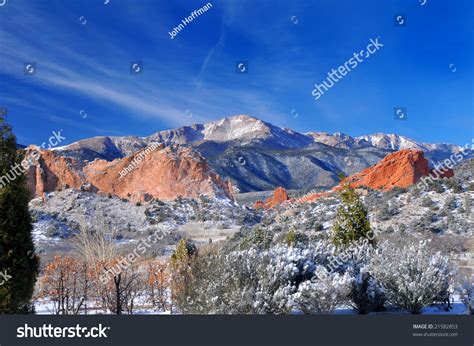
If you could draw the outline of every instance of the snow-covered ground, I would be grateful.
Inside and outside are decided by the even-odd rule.
[[[423,308],[421,315],[461,315],[468,314],[466,305],[461,300],[459,296],[455,296],[453,300],[452,307],[449,311],[446,311],[444,307],[436,305]],[[136,308],[134,309],[133,314],[138,315],[171,315],[171,311],[162,311],[155,309],[150,305],[138,304]],[[51,301],[43,300],[37,300],[35,303],[35,313],[39,315],[50,315],[55,313],[54,305]],[[358,315],[357,311],[345,305],[344,305],[337,308],[333,313],[335,315]],[[94,308],[93,302],[89,302],[89,307],[87,311],[87,315],[97,315],[110,314],[112,312]],[[408,314],[410,312],[393,309],[389,309],[386,311],[369,313],[369,315],[385,315],[389,314],[393,315]],[[181,314],[176,309],[172,314]],[[85,314],[84,309],[82,309],[80,314]]]
[[[203,198],[197,201],[182,199],[170,202],[154,201],[149,204],[136,204],[105,195],[69,190],[48,194],[46,201],[35,199],[30,202],[34,225],[33,237],[39,252],[67,254],[71,249],[71,241],[79,226],[101,227],[105,224],[117,231],[116,243],[120,251],[133,247],[157,229],[166,228],[168,235],[160,241],[152,256],[170,257],[179,239],[186,238],[193,240],[198,247],[217,242],[229,245],[230,252],[234,247],[245,242],[269,242],[266,246],[273,248],[285,243],[285,238],[290,230],[303,236],[313,246],[320,239],[327,239],[333,225],[337,209],[340,203],[337,196],[319,198],[315,203],[300,204],[290,210],[282,207],[271,210],[257,210],[225,201]],[[396,244],[410,237],[414,245],[419,241],[430,240],[433,246],[452,261],[459,272],[474,273],[474,213],[471,208],[474,203],[474,191],[464,189],[460,192],[446,186],[442,192],[412,189],[384,193],[372,190],[362,191],[362,199],[367,207],[371,226],[380,241],[387,240]],[[422,308],[421,314],[464,314],[468,310],[458,294],[453,294],[452,310],[446,311],[439,304]],[[135,314],[166,314],[171,313],[158,311],[142,300],[136,304]],[[35,305],[37,314],[54,314],[53,304],[46,300],[38,300]],[[338,305],[333,314],[357,314],[355,310],[346,305]],[[391,308],[386,311],[373,314],[404,314],[408,312]],[[275,221],[277,215],[289,211],[280,223]],[[87,314],[102,314],[108,312],[90,309]],[[95,222],[101,220],[100,225]]]

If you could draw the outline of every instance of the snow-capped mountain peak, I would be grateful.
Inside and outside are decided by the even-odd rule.
[[[413,149],[418,149],[426,151],[440,150],[444,150],[448,149],[453,152],[460,150],[459,146],[448,144],[432,144],[420,142],[401,135],[391,134],[377,133],[377,134],[361,136],[356,138],[356,140],[365,140],[374,146],[379,148],[392,150]]]
[[[288,128],[282,128],[263,121],[257,118],[245,115],[239,115],[224,118],[213,122],[203,124],[202,134],[204,139],[219,142],[237,141],[242,145],[248,145],[254,143],[259,143],[269,147],[290,148],[297,148],[305,146],[313,142],[310,137]]]
[[[344,148],[348,149],[353,147],[354,145],[358,144],[355,138],[354,138],[349,135],[339,132],[331,134],[326,132],[309,132],[305,134],[310,136],[314,141],[325,144],[330,146]]]
[[[97,137],[83,140],[55,150],[65,155],[88,161],[98,158],[110,160],[127,156],[153,142],[158,142],[168,145],[172,144],[189,145],[202,150],[210,155],[217,155],[230,147],[235,148],[250,147],[268,150],[278,150],[306,148],[315,143],[322,143],[331,147],[354,150],[370,147],[386,151],[395,151],[405,149],[417,149],[422,150],[429,154],[430,159],[437,161],[443,159],[460,150],[459,146],[448,144],[430,144],[416,141],[404,136],[380,133],[355,137],[339,132],[334,133],[320,132],[310,132],[303,134],[288,128],[282,128],[254,117],[246,115],[237,115],[202,124],[198,124],[157,132],[148,137]]]
[[[261,120],[257,118],[244,115],[238,115],[236,116],[222,118],[222,119],[204,124],[204,129],[202,132],[205,140],[212,140],[220,142],[243,139],[264,137],[270,134],[271,130],[267,124]]]

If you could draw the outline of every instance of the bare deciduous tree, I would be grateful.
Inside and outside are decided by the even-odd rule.
[[[154,308],[159,308],[163,311],[167,311],[170,307],[171,291],[171,286],[169,270],[167,262],[158,260],[154,261],[147,261],[147,279],[146,283],[148,300]]]
[[[124,266],[120,264],[121,260],[116,242],[117,231],[105,222],[105,218],[96,217],[89,223],[83,219],[79,221],[79,230],[75,237],[74,244],[79,255],[83,258],[86,265],[90,267],[94,273],[93,278],[94,294],[98,296],[102,309],[111,311],[116,314],[122,314],[125,308],[129,314],[133,312],[134,302],[138,293],[139,288],[137,285],[140,280],[140,273],[137,266]]]
[[[54,256],[54,260],[47,265],[39,282],[38,298],[49,300],[52,304],[53,314],[78,314],[85,301],[83,280],[81,280],[82,270],[82,264],[70,257],[62,256]],[[89,274],[85,273],[86,277]]]

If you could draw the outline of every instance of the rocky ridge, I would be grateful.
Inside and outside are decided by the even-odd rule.
[[[326,192],[310,194],[298,200],[298,202],[311,202],[319,198],[340,190],[343,183],[349,183],[351,187],[356,188],[364,186],[375,190],[388,191],[396,187],[401,188],[406,188],[418,182],[421,177],[430,175],[434,172],[429,168],[428,160],[425,158],[422,150],[416,150],[404,149],[388,155],[378,163],[355,174],[346,178],[338,185]],[[265,201],[267,202],[257,201],[254,206],[256,208],[272,208],[287,201],[294,201],[287,196],[286,190],[280,187],[275,190],[274,195]],[[440,174],[438,178],[449,178],[454,176],[454,173],[450,168]]]
[[[210,168],[206,160],[198,153],[189,147],[175,146],[166,147],[161,144],[153,144],[126,157],[109,161],[97,159],[91,162],[82,162],[73,158],[60,156],[55,151],[43,150],[31,146],[27,148],[27,158],[34,151],[39,153],[39,160],[32,165],[26,174],[28,187],[32,197],[42,196],[46,193],[71,188],[85,191],[109,194],[136,202],[145,202],[155,198],[166,200],[173,200],[179,196],[193,198],[197,198],[201,195],[218,198],[233,199],[232,187]]]
[[[278,127],[255,117],[244,115],[237,115],[202,124],[195,124],[158,132],[146,137],[98,137],[86,139],[54,150],[62,156],[75,158],[80,161],[99,159],[110,161],[128,156],[154,142],[159,142],[167,146],[179,144],[191,147],[205,157],[213,170],[222,177],[231,181],[239,193],[272,190],[279,186],[297,190],[312,186],[324,189],[329,189],[338,184],[338,174],[351,175],[377,163],[390,152],[402,149],[422,149],[425,153],[425,157],[432,162],[442,161],[458,150],[459,146],[448,144],[426,144],[402,136],[379,134],[367,136],[355,137],[346,134],[317,132],[300,133],[291,129]]]

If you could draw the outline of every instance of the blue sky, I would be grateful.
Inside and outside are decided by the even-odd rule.
[[[469,143],[474,136],[473,113],[473,0],[427,0],[423,7],[420,0],[320,0],[316,1],[240,0],[211,1],[213,7],[188,25],[172,40],[168,33],[193,11],[205,5],[207,1],[181,0],[108,0],[49,0],[8,0],[0,9],[0,106],[9,109],[8,120],[13,126],[20,144],[43,143],[54,131],[61,130],[68,143],[84,138],[101,135],[147,135],[160,130],[209,121],[236,114],[249,114],[283,127],[289,127],[301,132],[310,131],[344,132],[354,136],[379,132],[396,133],[427,142]],[[378,36],[384,47],[348,74],[318,100],[311,95],[315,83],[322,83],[330,70],[341,65]],[[408,121],[393,120],[395,106],[407,107]],[[26,62],[36,62],[37,70],[34,76],[24,76],[23,67]],[[130,74],[131,61],[143,61],[143,72],[137,75]],[[248,74],[236,74],[235,63],[248,60]],[[395,27],[395,14],[406,14],[406,27]]]

